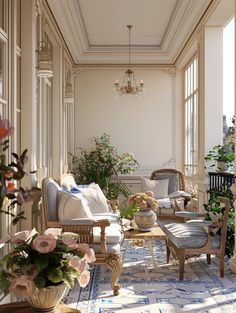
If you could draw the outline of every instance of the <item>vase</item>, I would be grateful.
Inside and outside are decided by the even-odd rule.
[[[223,172],[228,170],[229,168],[229,167],[228,163],[218,161],[217,164],[217,169],[218,171],[222,171]]]
[[[28,303],[31,305],[33,313],[56,313],[57,307],[60,302],[63,298],[68,288],[65,283],[61,283],[61,284],[55,286],[51,286],[41,289],[36,289],[36,290],[32,296],[27,298]]]
[[[155,223],[157,219],[156,213],[151,210],[140,210],[134,214],[134,220],[137,225],[139,230],[142,231],[149,231],[151,228]]]

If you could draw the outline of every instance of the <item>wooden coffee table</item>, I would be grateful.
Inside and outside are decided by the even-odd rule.
[[[126,244],[125,249],[123,256],[123,260],[124,260],[126,253],[131,242],[132,241],[138,240],[142,240],[144,241],[144,245],[147,243],[150,255],[151,255],[154,268],[157,269],[157,264],[154,255],[152,241],[155,240],[164,240],[166,245],[166,236],[165,234],[159,226],[154,226],[149,230],[151,231],[144,232],[140,231],[137,229],[124,231],[124,240],[126,240]]]

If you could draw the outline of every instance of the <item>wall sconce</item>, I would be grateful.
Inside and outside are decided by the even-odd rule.
[[[74,101],[74,94],[71,81],[71,72],[69,71],[67,75],[66,84],[65,84],[64,101],[67,103],[73,103]]]
[[[38,54],[38,68],[37,73],[38,77],[47,78],[48,78],[53,76],[52,61],[52,51],[48,41],[41,41],[40,44]]]

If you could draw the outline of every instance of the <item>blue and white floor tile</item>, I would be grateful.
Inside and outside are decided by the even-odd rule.
[[[69,305],[75,308],[79,308],[82,313],[111,313],[115,312],[124,313],[236,313],[236,275],[230,271],[227,260],[225,263],[225,278],[221,279],[219,275],[218,258],[212,258],[212,263],[207,265],[204,255],[196,260],[193,258],[188,260],[185,266],[185,278],[183,282],[179,282],[178,277],[178,267],[175,260],[171,260],[171,264],[165,264],[166,257],[165,248],[162,241],[156,241],[154,244],[154,252],[158,267],[155,271],[147,248],[138,248],[134,246],[130,246],[124,260],[124,265],[122,274],[120,278],[121,287],[119,296],[113,296],[110,286],[110,271],[103,266],[97,266],[94,271],[91,271],[91,280],[89,285],[83,289],[79,289],[78,283],[69,293],[65,301]]]

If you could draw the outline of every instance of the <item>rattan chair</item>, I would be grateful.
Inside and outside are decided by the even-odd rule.
[[[186,186],[184,174],[180,171],[175,169],[169,168],[163,168],[165,169],[160,169],[153,171],[150,177],[150,180],[154,180],[169,179],[168,194],[172,194],[174,192],[181,191],[179,192],[184,191],[185,193],[185,186]],[[188,196],[178,196],[174,198],[172,198],[171,204],[171,208],[169,209],[164,208],[166,207],[159,207],[157,211],[157,218],[160,219],[172,219],[181,221],[185,220],[181,217],[177,216],[174,214],[182,209],[179,206],[178,201],[181,197],[182,198],[184,207],[184,209],[191,198],[188,194]]]

